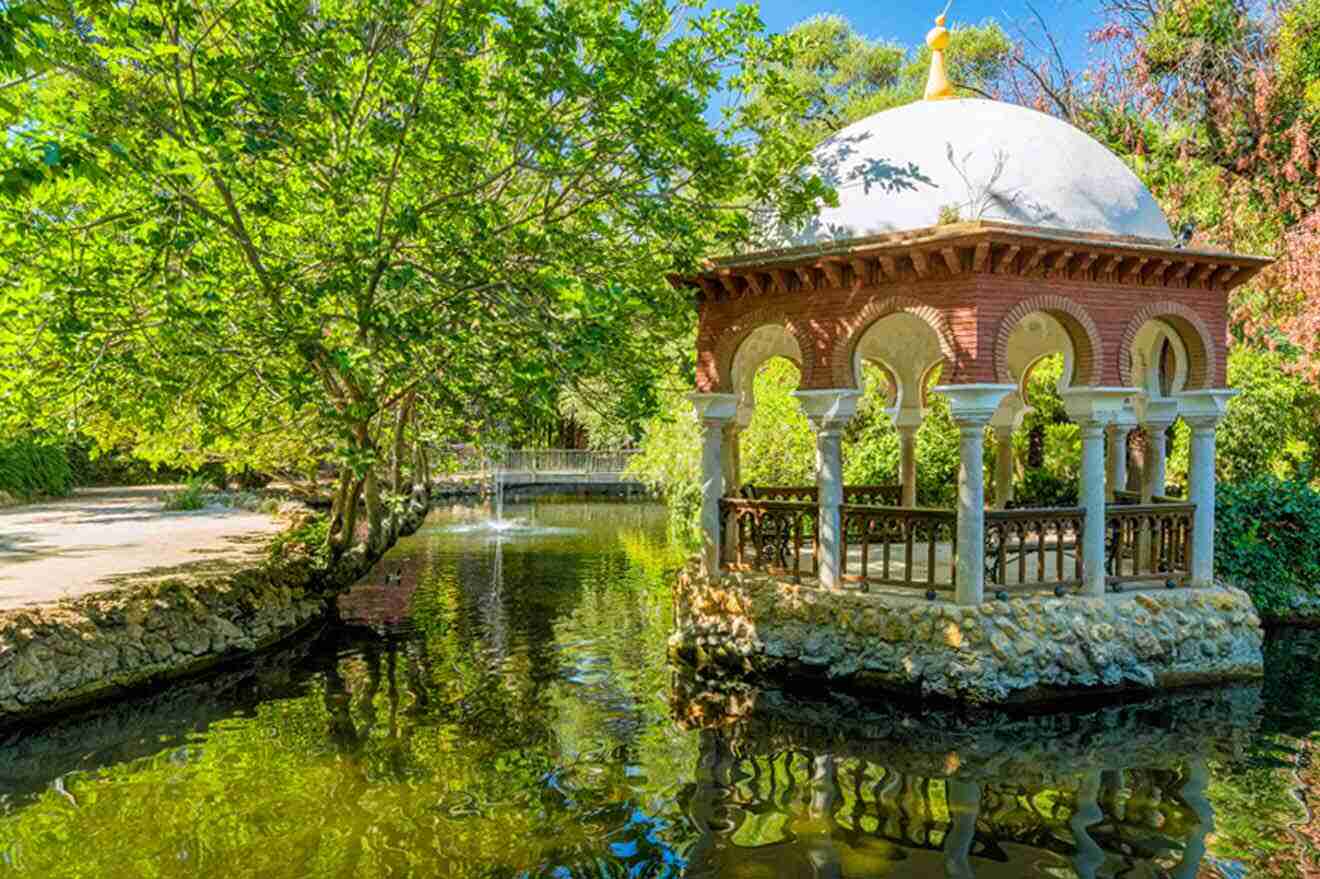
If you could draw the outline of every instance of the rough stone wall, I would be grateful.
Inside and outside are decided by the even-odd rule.
[[[821,288],[813,291],[771,292],[762,295],[702,302],[698,338],[697,389],[704,391],[727,389],[727,364],[720,363],[721,339],[730,333],[737,335],[769,322],[789,326],[803,350],[802,388],[830,388],[839,386],[832,365],[837,349],[847,351],[866,327],[854,319],[868,304],[884,302],[894,297],[910,302],[914,299],[934,310],[946,324],[954,357],[951,382],[996,382],[995,346],[1003,321],[1019,303],[1045,295],[1057,295],[1076,304],[1095,325],[1101,343],[1097,373],[1100,385],[1123,386],[1123,350],[1134,315],[1158,302],[1177,302],[1199,318],[1208,335],[1208,383],[1215,388],[1226,384],[1226,359],[1222,350],[1227,330],[1226,291],[1217,289],[1147,287],[1142,285],[982,273],[949,279],[891,282],[858,288]]]
[[[290,634],[322,612],[325,598],[312,592],[314,568],[305,558],[270,564],[197,583],[182,579],[169,579],[144,587],[98,593],[51,605],[0,612],[0,715],[24,715],[100,697],[156,679],[193,671],[238,653],[255,650]]]
[[[334,595],[366,573],[375,561],[360,544],[350,549],[330,570],[316,565],[303,548],[293,544],[281,556],[222,573],[170,576],[47,605],[0,611],[0,723],[37,716],[91,702],[166,679],[191,674],[283,640],[322,616]],[[395,523],[387,544],[419,528],[430,502],[418,492]]]
[[[1254,607],[1245,592],[1230,588],[1161,590],[1093,598],[1032,597],[965,607],[942,602],[907,601],[852,591],[830,591],[754,573],[727,574],[714,584],[691,565],[681,575],[675,593],[677,628],[669,643],[672,655],[697,667],[713,664],[743,672],[807,676],[839,681],[853,686],[979,703],[1045,700],[1092,691],[1126,688],[1151,690],[1195,683],[1259,677],[1263,673],[1262,630]]]

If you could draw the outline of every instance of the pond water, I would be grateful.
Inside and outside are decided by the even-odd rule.
[[[667,542],[665,510],[652,504],[546,502],[509,508],[524,526],[497,532],[476,526],[482,513],[458,508],[437,511],[340,602],[340,621],[277,651],[159,693],[34,728],[0,732],[0,876],[33,877],[890,877],[1300,877],[1320,875],[1320,823],[1312,814],[1320,787],[1320,637],[1306,632],[1279,633],[1268,642],[1268,676],[1263,685],[1192,691],[1141,703],[1082,705],[1025,715],[960,715],[878,701],[860,703],[820,685],[789,692],[698,680],[671,669],[664,650],[673,617],[668,582],[680,553]]]

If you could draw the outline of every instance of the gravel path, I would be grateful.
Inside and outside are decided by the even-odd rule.
[[[274,516],[215,506],[193,512],[165,512],[160,498],[171,486],[81,489],[72,498],[0,510],[0,609],[40,604],[112,588],[130,579],[161,576],[183,570],[219,569],[261,552],[267,537],[284,527]]]

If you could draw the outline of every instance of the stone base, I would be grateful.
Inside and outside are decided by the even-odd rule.
[[[695,667],[716,667],[742,674],[823,679],[854,687],[980,704],[1044,701],[1122,689],[1151,691],[1202,683],[1258,678],[1263,674],[1262,627],[1250,598],[1241,590],[1225,587],[1128,592],[1099,598],[1037,596],[987,602],[976,607],[864,594],[855,590],[824,590],[812,580],[799,584],[759,573],[730,573],[713,583],[692,563],[680,575],[675,594],[677,629],[670,641],[670,656]]]
[[[234,565],[237,569],[214,573],[204,564],[194,574],[173,568],[156,580],[146,571],[142,582],[47,605],[0,611],[0,728],[126,694],[199,672],[268,647],[294,635],[323,616],[331,598],[367,572],[383,551],[373,554],[358,543],[327,568],[309,554],[310,547],[288,542],[274,557]],[[397,519],[389,541],[418,529],[429,507],[429,495],[418,491]]]

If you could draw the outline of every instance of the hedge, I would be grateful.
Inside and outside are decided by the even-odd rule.
[[[1259,610],[1267,616],[1287,616],[1301,604],[1311,604],[1320,594],[1320,493],[1310,486],[1306,472],[1291,479],[1264,476],[1239,482],[1223,482],[1217,485],[1215,551],[1217,576],[1247,590]]]
[[[48,496],[61,496],[69,494],[73,486],[73,474],[63,445],[38,436],[24,436],[0,442],[0,492],[22,501]]]

